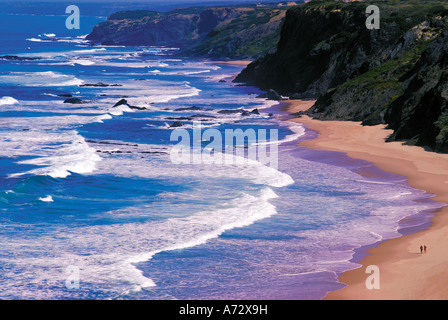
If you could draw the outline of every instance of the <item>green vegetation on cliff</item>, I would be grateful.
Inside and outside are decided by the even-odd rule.
[[[290,6],[279,4],[265,4],[261,5],[251,5],[183,8],[167,12],[157,12],[141,10],[117,12],[108,17],[107,21],[98,24],[86,39],[106,45],[141,45],[177,47],[181,49],[180,53],[187,56],[227,59],[255,59],[275,50],[280,37],[280,30],[287,10]]]
[[[437,151],[448,152],[448,95],[446,91],[448,62],[448,2],[431,0],[423,1],[370,1],[349,3],[315,0],[307,4],[292,8],[287,12],[277,51],[253,62],[237,77],[236,81],[255,85],[267,90],[274,89],[284,95],[318,100],[308,113],[318,119],[362,121],[365,125],[386,124],[395,131],[389,140],[404,140],[408,143],[429,147]],[[380,8],[380,30],[371,30],[365,27],[366,9],[372,3]]]

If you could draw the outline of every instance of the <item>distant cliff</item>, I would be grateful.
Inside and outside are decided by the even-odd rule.
[[[274,51],[280,38],[280,29],[288,7],[285,5],[272,4],[266,5],[229,6],[225,7],[198,7],[174,10],[169,12],[159,12],[140,10],[118,12],[108,17],[107,21],[98,24],[86,38],[90,41],[107,45],[141,45],[179,47],[181,54],[198,57],[238,59],[247,59],[260,57],[269,52]]]
[[[386,124],[395,131],[389,140],[405,140],[409,143],[429,147],[436,151],[448,152],[448,3],[444,1],[419,1],[358,2],[348,3],[316,0],[307,4],[291,8],[287,13],[276,52],[267,55],[250,64],[234,81],[255,85],[263,89],[274,89],[283,95],[299,98],[312,98],[318,100],[308,113],[315,118],[362,121],[365,125]],[[370,30],[365,27],[366,7],[373,3],[380,8],[380,30]]]

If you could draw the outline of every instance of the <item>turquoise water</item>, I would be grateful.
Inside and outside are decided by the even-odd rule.
[[[320,299],[329,291],[343,287],[336,280],[340,272],[358,266],[353,258],[357,249],[400,234],[400,219],[412,215],[415,227],[427,223],[427,211],[438,206],[423,192],[410,188],[403,177],[387,174],[362,161],[352,160],[338,153],[311,150],[297,146],[299,140],[312,138],[315,134],[300,125],[281,121],[274,102],[258,98],[259,89],[234,85],[230,80],[242,68],[208,61],[179,59],[175,56],[176,48],[98,46],[89,44],[83,37],[104,17],[94,15],[101,7],[91,6],[92,13],[83,18],[80,30],[66,30],[64,15],[1,14],[1,56],[12,55],[37,59],[24,61],[0,59],[0,299]],[[278,158],[278,168],[255,161],[219,164],[207,163],[175,164],[170,156],[173,145],[171,124],[178,119],[190,135],[212,129],[224,136],[227,129],[277,130],[279,138],[268,145],[270,152]],[[239,109],[260,111],[246,116],[218,111]],[[63,103],[69,94],[86,102],[82,104]],[[366,178],[356,173],[361,168],[375,173],[375,178]],[[124,97],[133,108],[113,106]],[[209,141],[200,136],[202,141],[191,141],[207,148]],[[196,127],[192,120],[201,120],[201,128]]]

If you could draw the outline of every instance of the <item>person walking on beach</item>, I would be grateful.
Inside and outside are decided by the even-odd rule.
[[[427,246],[425,245],[424,245],[424,250],[425,254],[427,250]]]
[[[423,246],[421,244],[420,249],[422,255],[423,252]]]

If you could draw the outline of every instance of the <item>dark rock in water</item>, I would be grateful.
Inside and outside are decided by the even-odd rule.
[[[254,109],[250,112],[253,114],[255,114],[259,115],[260,114],[257,108]]]
[[[189,117],[168,117],[164,119],[169,120],[177,120],[190,121],[193,119]]]
[[[244,111],[240,109],[224,109],[217,112],[220,114],[232,114],[241,113]]]
[[[125,105],[132,109],[139,110],[143,110],[147,109],[145,107],[141,107],[133,106],[129,104],[128,103],[126,99],[122,99],[118,101],[113,107],[117,107],[121,105]]]
[[[223,79],[219,80],[220,83],[224,83],[227,82]]]
[[[168,152],[160,151],[143,151],[138,153],[142,154],[168,154]]]
[[[56,96],[61,97],[71,98],[72,96],[72,94],[59,94]]]
[[[132,109],[137,110],[144,110],[147,108],[143,107],[133,106],[128,104],[127,106]]]
[[[64,103],[77,104],[82,104],[86,103],[86,102],[78,98],[69,98],[65,100],[64,99]]]
[[[120,84],[111,84],[111,85],[100,82],[98,83],[90,83],[78,85],[81,87],[108,87],[110,86],[114,87],[123,86]]]
[[[116,107],[122,105],[127,105],[129,106],[126,99],[122,99],[118,101],[113,107]]]
[[[195,114],[196,115],[192,115],[191,118],[209,118],[216,119],[216,117],[211,115],[207,115]]]
[[[244,110],[243,112],[242,110],[241,116],[248,116],[252,115],[252,113],[248,111]]]
[[[175,111],[201,111],[205,109],[200,107],[194,106],[190,107],[180,108],[175,109]]]
[[[177,121],[175,122],[174,123],[169,126],[171,127],[182,127],[183,125],[181,122]]]
[[[273,113],[269,113],[268,116],[271,117],[275,115]]]

